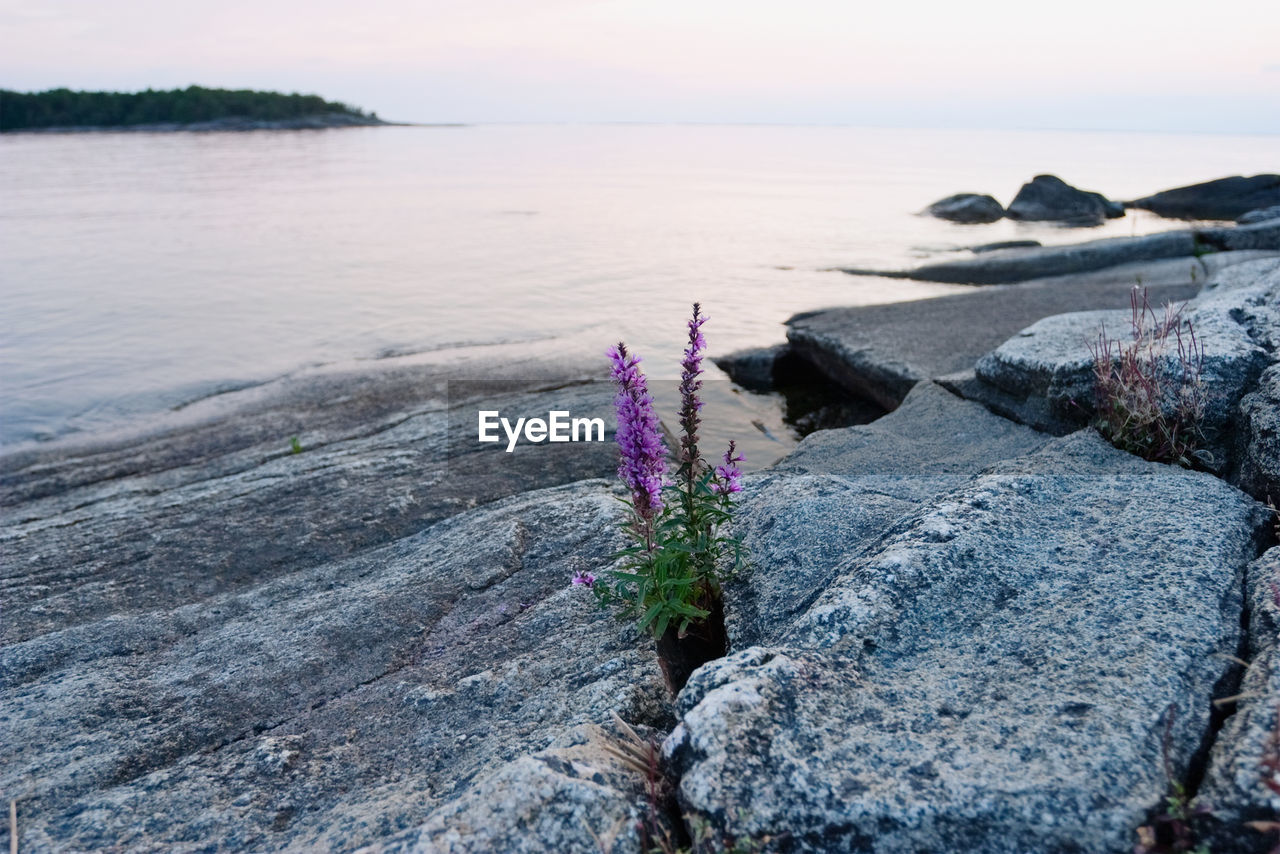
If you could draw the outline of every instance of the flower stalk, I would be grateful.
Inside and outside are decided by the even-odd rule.
[[[722,584],[742,561],[742,546],[730,533],[734,495],[742,491],[740,463],[745,460],[731,441],[720,465],[712,467],[701,455],[699,436],[703,403],[701,397],[706,318],[697,302],[687,326],[687,343],[681,362],[679,437],[674,483],[665,481],[667,450],[639,358],[621,343],[607,351],[616,388],[617,438],[620,454],[619,477],[628,492],[629,517],[623,528],[632,543],[615,555],[616,566],[587,582],[582,572],[572,580],[575,585],[591,587],[601,603],[619,605],[619,616],[634,619],[657,639],[660,656],[672,690],[678,690],[695,666],[724,654]]]

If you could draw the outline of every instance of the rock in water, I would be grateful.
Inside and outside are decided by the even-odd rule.
[[[1240,639],[1241,577],[1255,551],[1256,509],[1245,496],[1212,476],[1141,462],[1083,431],[982,475],[896,526],[878,546],[848,560],[809,608],[769,645],[746,648],[696,672],[678,701],[683,720],[663,746],[680,774],[679,797],[685,811],[728,836],[784,839],[788,850],[892,852],[1129,851],[1137,828],[1167,794],[1160,747],[1168,708],[1177,705],[1169,755],[1175,774],[1184,774],[1210,727],[1210,704]]]
[[[1053,175],[1039,175],[1022,187],[1005,213],[1010,219],[1028,221],[1050,221],[1079,226],[1099,225],[1107,219],[1124,217],[1124,205],[1108,199],[1099,193],[1081,190],[1070,185]]]
[[[989,223],[997,221],[1004,216],[1004,209],[998,201],[990,195],[967,193],[960,193],[945,198],[931,204],[925,211],[932,216],[949,221],[968,224]]]
[[[1280,174],[1261,174],[1250,177],[1235,176],[1168,190],[1129,202],[1128,206],[1147,210],[1165,217],[1187,219],[1214,220],[1233,220],[1253,210],[1280,205]]]

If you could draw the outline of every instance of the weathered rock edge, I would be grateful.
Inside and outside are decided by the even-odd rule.
[[[920,281],[976,285],[1011,284],[1041,278],[1100,270],[1122,264],[1177,258],[1193,259],[1217,252],[1256,250],[1280,252],[1280,221],[1268,220],[1256,224],[1231,227],[1215,227],[1166,232],[1138,237],[1101,239],[1077,244],[993,251],[971,258],[954,259],[927,264],[907,271],[882,271],[857,268],[842,268],[844,272],[855,275],[874,275],[907,278]]]

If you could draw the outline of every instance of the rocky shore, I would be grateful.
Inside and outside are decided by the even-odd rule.
[[[169,430],[0,456],[0,540],[4,571],[0,657],[1,789],[16,802],[21,850],[278,850],[639,852],[636,820],[646,815],[714,850],[916,852],[1130,852],[1178,791],[1206,811],[1196,830],[1218,852],[1265,852],[1273,842],[1245,822],[1273,819],[1280,804],[1261,765],[1277,739],[1280,554],[1266,496],[1280,493],[1280,260],[1252,245],[1238,250],[1149,258],[921,302],[810,313],[790,320],[787,345],[720,360],[725,369],[767,386],[780,370],[805,371],[893,411],[870,424],[815,432],[774,467],[749,477],[737,523],[751,566],[726,589],[730,655],[699,669],[678,697],[668,696],[649,642],[568,584],[575,570],[607,567],[621,517],[610,445],[532,445],[511,456],[452,439],[482,407],[609,414],[609,384],[557,363],[529,364],[522,383],[461,385],[441,366],[321,376],[261,391]],[[1100,328],[1125,329],[1129,294],[1139,276],[1154,300],[1183,298],[1203,344],[1214,464],[1201,472],[1143,460],[1110,446],[1090,427],[1090,345]],[[635,739],[653,741],[656,790]]]

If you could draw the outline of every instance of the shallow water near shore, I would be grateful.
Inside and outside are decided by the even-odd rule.
[[[826,127],[492,126],[447,128],[398,127],[292,132],[0,136],[0,299],[0,444],[7,446],[138,423],[195,399],[316,366],[491,345],[517,355],[524,340],[585,359],[621,338],[645,356],[652,375],[675,374],[689,302],[699,298],[707,308],[712,354],[781,341],[789,314],[819,307],[917,299],[958,290],[948,286],[845,276],[831,266],[901,268],[972,245],[1016,238],[1055,243],[1166,230],[1181,224],[1139,213],[1091,230],[1011,223],[964,227],[913,215],[933,200],[957,191],[989,192],[1007,204],[1022,182],[1043,171],[1120,200],[1223,175],[1275,171],[1275,138],[1142,134],[888,130]]]

